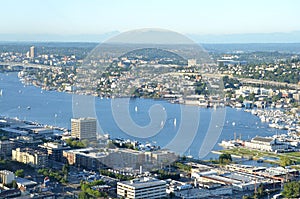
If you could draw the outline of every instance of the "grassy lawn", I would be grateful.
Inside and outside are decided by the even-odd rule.
[[[267,157],[278,158],[283,157],[285,156],[298,163],[300,163],[300,152],[296,152],[284,153],[277,154],[272,152],[267,152],[263,151],[255,150],[244,148],[236,148],[232,149],[226,149],[219,151],[223,153],[228,153],[232,155],[243,156],[241,157],[247,158],[251,158],[255,160],[256,160],[263,157]],[[276,161],[274,162],[278,162],[280,161]]]
[[[300,158],[300,152],[289,152],[291,153],[286,153],[287,155]]]

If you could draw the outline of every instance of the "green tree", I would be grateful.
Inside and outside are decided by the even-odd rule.
[[[69,171],[69,165],[68,164],[64,164],[62,168],[62,170],[63,174],[67,175]]]
[[[300,183],[293,181],[295,182],[290,182],[285,184],[284,187],[283,192],[282,190],[282,195],[286,198],[299,198],[300,196]]]
[[[89,199],[90,198],[88,193],[84,192],[86,191],[81,191],[78,196],[79,199]]]
[[[207,84],[204,82],[205,83],[201,82],[196,82],[195,85],[196,89],[195,87],[195,94],[198,94],[201,95],[199,94],[206,95],[208,94],[207,88]]]
[[[249,98],[250,101],[255,101],[255,94],[254,93],[250,93],[248,98]]]
[[[181,170],[188,172],[190,172],[192,168],[190,165],[187,165],[179,162],[175,162],[174,165],[175,166]]]
[[[83,148],[87,146],[82,142],[84,141],[81,141],[77,140],[70,138],[66,140],[66,144],[73,148]]]
[[[232,160],[231,154],[225,153],[224,153],[220,155],[219,158],[219,163],[222,164],[227,164],[233,161]]]
[[[24,177],[24,170],[22,169],[17,170],[15,171],[15,175],[19,177]]]
[[[282,93],[281,92],[279,93],[278,94],[273,96],[272,98],[272,102],[275,102],[281,99],[282,97]]]
[[[242,95],[240,95],[237,100],[239,101],[237,102],[243,103],[244,99]]]
[[[257,195],[258,199],[259,198],[264,195],[264,188],[262,184],[261,183],[257,190],[257,193],[254,195]]]

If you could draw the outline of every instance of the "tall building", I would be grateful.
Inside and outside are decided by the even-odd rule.
[[[0,173],[0,177],[1,183],[5,185],[8,184],[12,183],[13,180],[15,180],[15,176],[13,172],[6,170],[1,170]]]
[[[30,58],[34,58],[36,55],[36,51],[34,46],[32,46],[30,47],[29,56]]]
[[[97,120],[94,118],[72,118],[71,121],[71,134],[72,136],[80,139],[81,140],[85,139],[90,140],[95,140],[96,138],[97,124]]]
[[[143,178],[138,178],[133,180],[120,182],[117,183],[117,193],[119,197],[123,197],[127,199],[136,199],[141,198],[146,199],[150,199],[165,198],[166,196],[166,182],[162,180],[159,180],[155,178],[145,177],[141,177]]]

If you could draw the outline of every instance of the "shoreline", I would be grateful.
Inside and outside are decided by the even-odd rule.
[[[104,98],[109,99],[123,98],[138,99],[136,98],[143,99],[147,99],[161,101],[165,101],[171,104],[177,104],[189,106],[193,106],[201,108],[213,109],[229,107],[235,109],[240,109],[246,112],[250,112],[253,115],[259,118],[260,118],[260,116],[252,113],[254,111],[265,112],[269,110],[280,111],[281,109],[271,107],[262,109],[260,108],[252,108],[248,109],[244,107],[237,107],[232,104],[233,103],[227,102],[227,103],[224,101],[221,106],[206,106],[200,105],[193,103],[189,103],[179,102],[162,97],[147,97],[143,96],[139,97],[135,96],[120,96],[116,97],[112,96],[104,96],[106,97],[101,96],[97,96],[89,94],[77,92],[63,91],[61,91],[57,89],[50,89],[48,90],[41,87],[35,84],[31,83],[32,82],[27,83],[20,78],[18,74],[17,76],[18,78],[21,83],[25,86],[32,86],[36,88],[41,89],[41,93],[43,90],[48,91],[60,92],[72,95],[80,95],[93,96],[102,99]],[[276,129],[281,129],[276,126],[269,125],[269,128]],[[19,73],[14,71],[12,72],[0,72],[4,74],[7,73]],[[197,100],[190,100],[193,102],[200,102]],[[262,123],[265,123],[266,121],[261,120]],[[291,110],[289,109],[283,109],[286,110]],[[208,102],[205,104],[209,104]],[[286,130],[288,129],[284,129],[282,130]]]
[[[200,103],[200,99],[196,100],[196,97],[194,100],[186,99],[179,98],[171,99],[164,97],[131,96],[104,96],[91,94],[87,93],[73,91],[61,91],[56,88],[50,89],[45,89],[42,87],[38,85],[31,82],[27,82],[27,84],[26,84],[25,80],[23,81],[21,80],[23,79],[18,76],[19,80],[21,81],[23,85],[27,85],[31,85],[37,88],[39,88],[43,90],[50,91],[61,92],[73,95],[80,95],[93,96],[102,99],[104,98],[109,99],[118,99],[122,98],[137,99],[137,98],[142,99],[148,99],[162,101],[166,101],[171,104],[177,104],[189,106],[193,106],[203,108],[212,109],[223,108],[228,107],[236,109],[240,109],[246,112],[250,112],[253,115],[261,119],[261,122],[266,122],[269,124],[269,128],[284,130],[289,130],[289,128],[285,123],[283,127],[280,125],[271,125],[274,124],[267,121],[262,120],[260,116],[256,113],[259,112],[266,114],[267,111],[272,110],[277,111],[281,111],[281,108],[274,108],[270,107],[264,108],[246,108],[242,106],[235,106],[233,102],[233,101],[226,102],[225,100],[219,101],[212,104],[211,105],[211,100],[208,100],[209,97],[206,96],[206,99]],[[291,110],[291,108],[286,108],[283,110]],[[253,113],[254,109],[256,112],[255,114]],[[282,114],[284,114],[283,111]]]
[[[35,89],[39,94],[40,92],[39,93],[40,89],[41,88],[31,85],[30,85],[30,87],[33,86],[32,88],[36,88]],[[14,79],[14,81],[17,82],[20,80],[16,77],[14,77],[15,75],[16,74],[13,74],[9,76],[13,77],[15,78]],[[144,99],[155,100],[160,100],[165,101],[167,100],[157,99],[150,98],[146,98]],[[109,131],[109,134],[113,135],[110,133],[113,131]],[[68,93],[64,92],[64,93],[68,94],[72,94],[70,93]],[[114,136],[112,136],[116,138],[118,137]],[[125,138],[123,136],[119,136],[121,137]],[[21,86],[23,87],[21,83],[20,86]],[[37,120],[33,120],[31,121],[35,121]],[[178,126],[178,122],[177,120],[177,124]],[[49,118],[51,117],[49,116],[48,116]],[[26,121],[26,119],[23,120]],[[32,108],[33,110],[33,105]],[[18,91],[17,89],[16,91]],[[230,106],[229,108],[231,108]],[[236,110],[235,108],[234,110]]]

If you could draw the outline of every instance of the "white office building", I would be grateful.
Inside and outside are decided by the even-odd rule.
[[[0,173],[0,177],[1,183],[5,185],[8,184],[12,183],[13,180],[15,180],[15,176],[13,172],[6,170],[1,170]]]
[[[145,177],[141,177],[143,178],[139,178],[132,180],[128,181],[120,182],[117,183],[117,193],[119,197],[123,197],[127,199],[152,199],[163,198],[167,196],[166,193],[166,182],[162,180],[159,180],[155,178]]]

